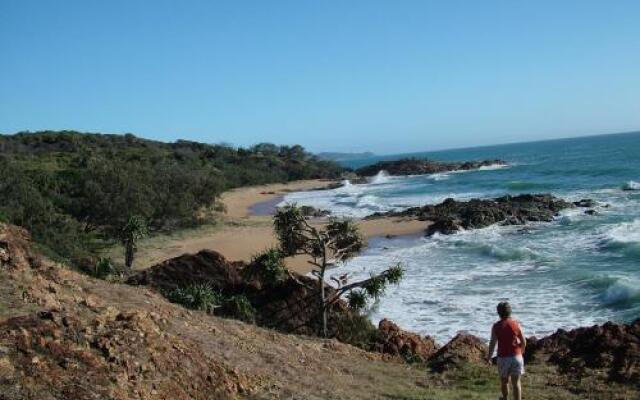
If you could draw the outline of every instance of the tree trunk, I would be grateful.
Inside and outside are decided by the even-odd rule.
[[[134,250],[133,245],[131,242],[127,242],[125,246],[125,268],[127,275],[131,272],[134,255]]]
[[[322,317],[322,329],[323,337],[328,338],[328,320],[327,316],[328,310],[326,299],[325,276],[326,267],[327,263],[326,250],[324,243],[323,244],[323,248],[322,265],[320,273],[320,287],[321,295]]]
[[[324,272],[321,277],[320,287],[321,293],[322,320],[322,329],[323,337],[327,337],[328,335],[327,318],[327,307],[325,293],[325,291]]]

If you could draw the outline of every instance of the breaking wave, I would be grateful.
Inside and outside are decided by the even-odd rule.
[[[636,181],[631,180],[627,182],[622,186],[623,191],[624,190],[632,191],[639,190],[640,190],[640,182],[636,182]]]

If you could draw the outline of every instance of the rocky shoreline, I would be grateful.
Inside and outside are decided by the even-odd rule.
[[[459,171],[465,171],[479,169],[483,167],[508,166],[507,162],[498,159],[492,160],[471,161],[459,162],[443,162],[431,160],[412,158],[388,161],[381,161],[375,164],[366,166],[355,170],[355,173],[360,176],[368,177],[376,175],[378,172],[383,171],[390,175],[419,175]]]
[[[414,207],[395,212],[373,214],[366,218],[373,219],[391,217],[402,217],[432,222],[426,230],[425,235],[430,236],[436,233],[450,234],[463,230],[482,228],[495,224],[508,225],[523,225],[530,222],[551,222],[562,210],[575,207],[586,208],[585,212],[591,214],[596,212],[592,208],[597,205],[592,199],[584,199],[577,202],[570,202],[548,194],[523,194],[515,196],[509,195],[493,199],[474,199],[467,201],[459,201],[449,198],[439,204]]]

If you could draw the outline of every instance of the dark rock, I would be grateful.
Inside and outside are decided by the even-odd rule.
[[[446,172],[468,170],[478,169],[482,167],[496,165],[507,165],[506,161],[498,160],[468,161],[466,162],[444,162],[422,159],[411,158],[405,159],[389,161],[381,161],[375,164],[356,169],[356,173],[361,176],[373,176],[382,170],[386,171],[389,175],[419,175]]]
[[[597,206],[597,202],[591,199],[582,199],[580,200],[572,203],[577,207],[586,208],[592,208],[596,206]]]
[[[242,278],[241,272],[244,267],[244,262],[228,262],[224,256],[217,252],[209,250],[203,250],[195,254],[186,254],[170,259],[130,276],[125,282],[131,285],[143,285],[152,287],[162,292],[166,292],[181,287],[196,283],[209,283],[216,290],[234,291],[241,286],[245,285]]]
[[[426,235],[430,236],[436,233],[448,234],[452,234],[460,230],[462,227],[461,221],[457,219],[441,218],[436,220],[430,225],[428,227],[426,231]]]
[[[327,210],[323,210],[315,208],[311,206],[301,206],[300,209],[303,215],[309,217],[319,218],[324,217],[331,215],[331,212]]]
[[[528,222],[550,222],[562,209],[574,207],[572,203],[548,194],[524,194],[516,196],[504,196],[499,198],[486,200],[474,199],[467,201],[457,201],[450,198],[437,205],[430,205],[410,208],[403,211],[372,215],[368,218],[376,218],[384,216],[405,217],[415,218],[420,220],[433,221],[426,231],[427,236],[436,233],[451,234],[463,229],[472,229],[486,227],[498,223],[505,225],[522,225]]]
[[[563,373],[581,375],[590,370],[603,370],[607,372],[609,379],[620,382],[640,384],[640,318],[631,324],[617,324],[610,322],[601,325],[579,328],[568,331],[560,329],[555,333],[547,337],[540,339],[532,338],[528,339],[525,361],[534,362],[548,362],[558,365]]]
[[[383,318],[379,323],[377,335],[373,348],[379,352],[403,357],[406,360],[412,362],[425,362],[437,351],[438,347],[434,339],[428,336],[422,337],[412,332],[404,331],[391,321]]]
[[[593,209],[588,209],[590,210],[586,210],[585,209],[584,214],[591,215],[599,215],[599,213],[597,211]]]
[[[449,342],[437,351],[429,360],[429,364],[432,369],[437,372],[442,372],[459,367],[466,363],[472,363],[483,364],[489,348],[482,339],[472,335],[464,333],[459,333]]]

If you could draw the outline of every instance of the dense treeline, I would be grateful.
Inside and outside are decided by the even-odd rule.
[[[320,160],[300,146],[278,146],[271,144],[259,144],[247,149],[185,141],[165,143],[142,139],[130,134],[124,135],[87,134],[71,131],[0,134],[0,219],[28,228],[37,241],[58,256],[73,260],[90,255],[102,244],[113,243],[131,215],[142,216],[153,230],[169,230],[200,224],[218,205],[217,201],[222,191],[245,185],[317,178],[337,178],[342,170],[337,164]]]

